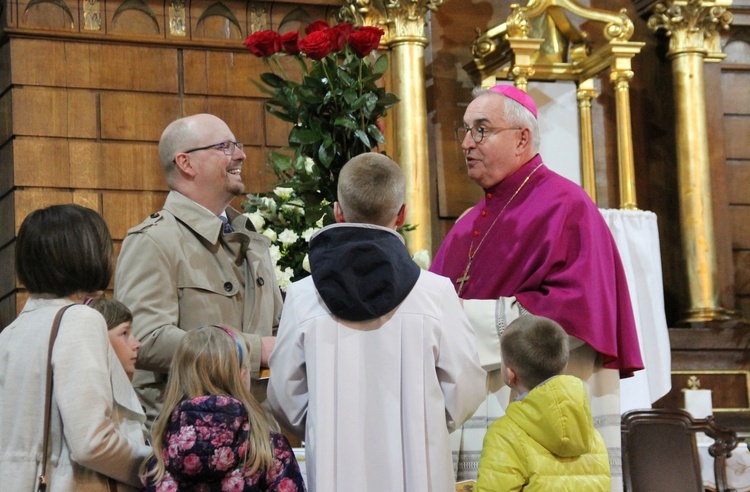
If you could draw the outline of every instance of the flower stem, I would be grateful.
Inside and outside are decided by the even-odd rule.
[[[284,79],[289,80],[289,78],[284,68],[281,64],[277,56],[276,55],[272,55],[271,57],[275,62],[279,69]]]
[[[358,91],[358,96],[361,97],[363,89],[362,78],[362,72],[363,58],[358,58],[359,62]],[[364,112],[360,109],[360,125],[362,130],[366,132],[364,117]]]

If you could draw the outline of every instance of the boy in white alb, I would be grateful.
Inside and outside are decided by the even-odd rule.
[[[413,262],[396,228],[405,222],[404,176],[397,164],[382,154],[370,153],[357,156],[346,164],[339,175],[338,200],[333,206],[337,223],[324,228],[311,238],[309,254],[312,276],[292,284],[288,290],[275,348],[270,359],[269,401],[278,419],[305,438],[308,487],[311,492],[454,491],[454,475],[448,434],[471,416],[485,395],[485,373],[479,365],[473,332],[449,279],[422,270]]]

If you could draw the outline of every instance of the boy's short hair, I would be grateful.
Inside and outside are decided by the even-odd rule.
[[[522,316],[515,320],[506,328],[501,337],[501,347],[502,359],[506,366],[514,370],[522,384],[529,390],[546,380],[563,372],[567,364],[569,356],[569,346],[568,335],[560,325],[551,319],[539,316]]]
[[[383,154],[370,152],[361,154],[348,161],[340,171],[337,189],[337,197],[339,206],[345,217],[347,222],[372,224],[384,226],[388,225],[398,214],[405,201],[405,180],[402,169],[392,160]]]
[[[133,318],[132,313],[126,305],[119,301],[112,299],[108,299],[103,297],[99,297],[91,301],[88,305],[102,314],[106,322],[108,331],[126,322],[132,322]]]

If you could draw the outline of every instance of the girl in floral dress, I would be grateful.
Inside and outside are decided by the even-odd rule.
[[[144,491],[162,491],[305,492],[305,486],[290,444],[283,435],[271,431],[260,406],[249,390],[250,378],[246,365],[248,348],[244,341],[227,328],[209,325],[185,334],[179,345],[172,362],[163,407],[153,426],[153,452],[142,468]]]

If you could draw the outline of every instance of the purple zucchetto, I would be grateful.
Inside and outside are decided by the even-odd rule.
[[[525,92],[512,85],[495,85],[488,90],[505,96],[519,103],[531,112],[536,119],[538,119],[536,106],[533,99]]]

